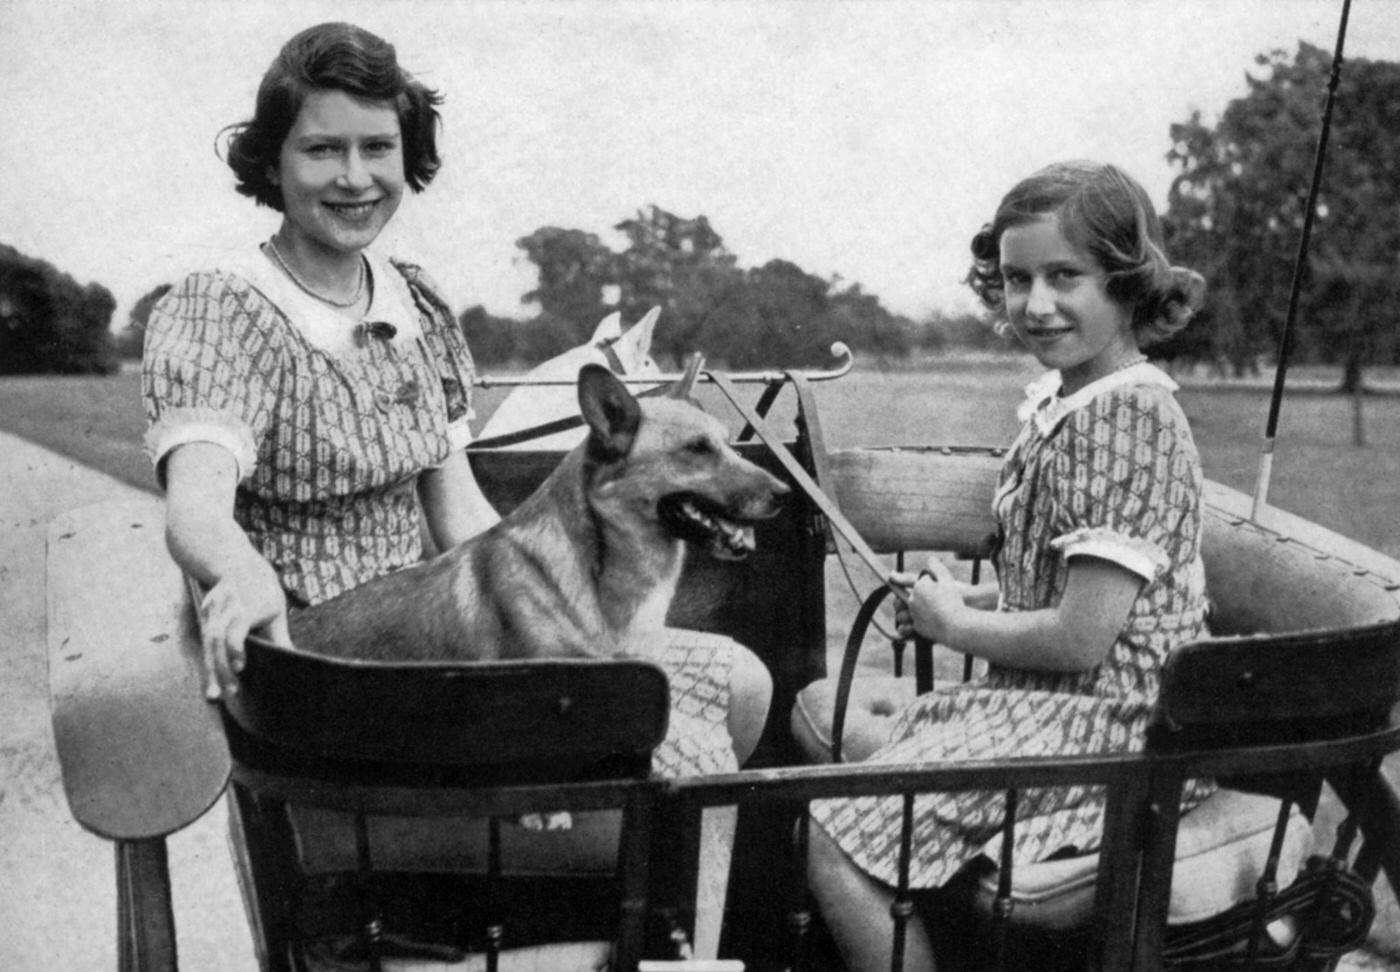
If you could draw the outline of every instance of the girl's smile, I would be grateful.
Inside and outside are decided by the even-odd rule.
[[[1053,214],[1005,229],[1000,240],[1000,261],[1008,322],[1019,339],[1045,367],[1060,370],[1064,393],[1070,394],[1137,357],[1140,353],[1132,328],[1132,308],[1121,304],[1107,294],[1105,273],[1092,255],[1071,243],[1063,233],[1058,216]]]
[[[347,275],[358,271],[359,252],[373,242],[399,207],[406,184],[399,117],[392,104],[360,100],[339,89],[309,92],[283,145],[273,181],[281,188],[285,217],[278,237],[284,254],[311,280],[327,284],[344,283]]]

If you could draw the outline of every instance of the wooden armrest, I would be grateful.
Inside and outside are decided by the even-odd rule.
[[[229,777],[230,761],[218,709],[204,700],[196,623],[185,580],[165,548],[163,503],[156,497],[86,506],[52,520],[47,539],[47,613],[51,717],[65,791],[73,816],[86,828],[107,839],[130,840],[164,836],[198,819],[220,795]]]

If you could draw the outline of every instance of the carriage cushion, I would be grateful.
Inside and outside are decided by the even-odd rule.
[[[1280,803],[1277,798],[1221,789],[1180,818],[1168,913],[1168,925],[1180,925],[1210,918],[1253,896],[1267,858]],[[1014,924],[1059,931],[1084,926],[1092,917],[1095,878],[1100,856],[1096,853],[1041,862],[1015,869],[1012,892]],[[1296,877],[1311,850],[1312,836],[1309,822],[1295,807],[1290,816],[1276,872],[1280,888],[1288,885]],[[996,868],[985,866],[974,893],[979,910],[990,916],[997,889]],[[983,848],[987,866],[999,856],[1000,835]]]
[[[884,675],[857,676],[852,682],[843,734],[843,762],[863,761],[888,741],[893,717],[916,697],[913,679]],[[797,694],[790,721],[793,737],[811,764],[831,763],[831,736],[836,698],[837,681],[833,678],[812,682]]]
[[[1251,896],[1267,855],[1279,804],[1276,799],[1222,789],[1180,819],[1169,915],[1170,924],[1181,924],[1214,915]],[[1013,922],[1051,929],[1073,927],[1087,921],[1091,914],[1098,854],[1089,854],[1018,867],[1015,872]],[[887,741],[894,716],[915,696],[912,679],[875,675],[854,678],[843,733],[844,762],[863,760]],[[811,763],[829,762],[837,680],[827,679],[810,684],[799,692],[791,715],[792,733]],[[1291,816],[1277,874],[1281,885],[1290,883],[1311,849],[1309,822],[1295,810]],[[978,900],[989,904],[997,886],[994,868],[978,889]],[[998,859],[999,836],[984,851],[991,861]]]

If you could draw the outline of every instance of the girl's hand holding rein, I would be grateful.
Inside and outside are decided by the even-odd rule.
[[[931,556],[918,574],[902,573],[891,575],[891,581],[909,589],[908,601],[896,608],[896,628],[901,637],[910,637],[916,634],[936,642],[947,644],[951,633],[957,629],[964,613],[968,611],[967,598],[970,588],[957,580],[947,566],[935,556]]]
[[[961,583],[937,557],[931,557],[920,573],[891,573],[889,581],[909,589],[909,600],[895,609],[896,630],[903,637],[921,636],[952,649],[1001,665],[1041,671],[1084,671],[1101,664],[1116,641],[1145,580],[1112,561],[1083,556],[1072,559],[1064,596],[1054,607],[1028,611],[999,611],[985,604],[984,589]]]

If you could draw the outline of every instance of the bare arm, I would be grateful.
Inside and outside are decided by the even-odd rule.
[[[418,493],[430,535],[439,550],[444,551],[489,528],[501,518],[487,500],[473,474],[465,453],[455,450],[441,466],[421,472],[418,481]]]
[[[969,606],[980,610],[991,611],[996,609],[1000,600],[1000,589],[997,582],[992,581],[973,585],[966,585],[963,590],[964,602]]]
[[[175,562],[208,592],[199,605],[201,638],[209,680],[205,693],[212,699],[237,690],[237,672],[242,669],[245,639],[250,631],[260,631],[276,642],[289,645],[285,596],[273,568],[254,548],[233,518],[233,503],[238,471],[234,458],[223,446],[195,441],[178,447],[166,459],[167,545]]]
[[[1133,604],[1143,584],[1143,578],[1110,561],[1082,555],[1071,559],[1065,593],[1056,607],[1024,612],[984,611],[967,603],[947,566],[932,558],[927,567],[933,578],[921,578],[911,591],[909,606],[898,611],[897,622],[902,634],[914,629],[930,639],[997,664],[1024,669],[1070,672],[1085,671],[1104,661],[1127,620]]]

